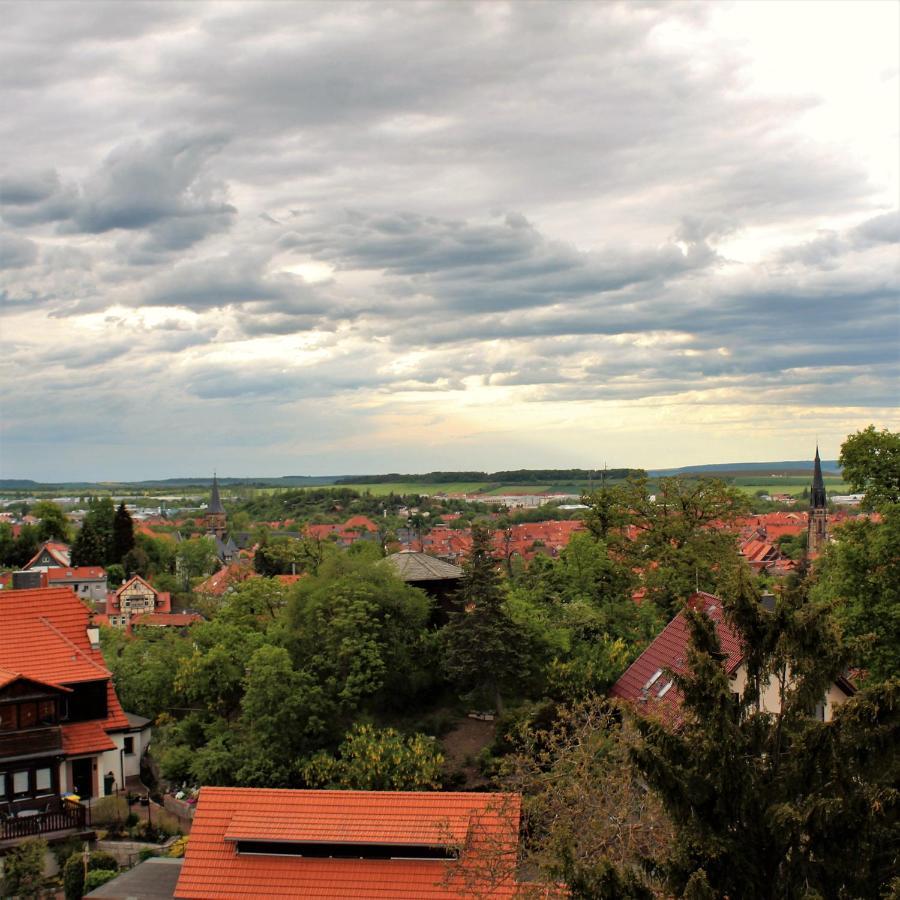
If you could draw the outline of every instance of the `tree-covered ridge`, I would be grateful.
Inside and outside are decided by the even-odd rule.
[[[606,477],[613,480],[626,478],[637,470],[622,468],[607,470],[602,467],[595,469],[530,469],[506,470],[494,472],[472,471],[447,472],[439,471],[420,474],[391,474],[344,476],[336,479],[335,484],[422,483],[429,484],[441,484],[465,482],[486,482],[496,484],[541,484],[552,483],[585,482]]]

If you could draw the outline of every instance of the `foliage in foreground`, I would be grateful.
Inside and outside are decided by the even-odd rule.
[[[833,680],[840,675],[853,648],[845,644],[826,605],[809,601],[804,585],[793,585],[779,596],[774,611],[765,610],[748,581],[740,583],[725,606],[730,622],[748,641],[746,689],[736,696],[721,664],[719,642],[710,620],[700,613],[688,612],[693,642],[686,661],[690,674],[675,679],[684,696],[685,722],[676,734],[650,719],[636,721],[643,740],[631,752],[638,770],[661,799],[674,828],[673,848],[661,862],[667,885],[678,896],[727,896],[761,900],[789,897],[878,897],[896,870],[900,762],[896,753],[898,734],[898,680],[889,681],[862,691],[835,709],[833,722],[818,721],[811,713]],[[759,711],[760,695],[771,681],[778,687],[782,706],[780,714]]]
[[[40,838],[32,838],[24,841],[8,853],[3,860],[3,897],[19,897],[28,898],[38,896],[44,880],[43,873],[44,857],[48,847],[47,842]]]

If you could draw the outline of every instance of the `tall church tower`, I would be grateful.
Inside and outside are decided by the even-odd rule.
[[[214,475],[209,503],[207,507],[206,524],[209,531],[215,534],[215,536],[222,540],[227,530],[226,515],[225,510],[220,497],[219,488],[216,475]]]
[[[807,554],[812,555],[817,555],[822,552],[828,540],[827,523],[827,510],[826,495],[818,447],[817,445],[814,463],[814,475],[810,495],[810,507],[808,517],[808,533]]]

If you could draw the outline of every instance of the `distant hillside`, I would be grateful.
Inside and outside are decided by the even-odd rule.
[[[335,484],[389,484],[393,483],[412,484],[438,484],[468,482],[485,482],[489,484],[516,485],[565,483],[598,480],[604,469],[543,469],[539,470],[521,469],[512,471],[484,472],[480,471],[432,472],[421,474],[402,474],[396,473],[377,475],[363,475],[345,476],[337,479]],[[606,471],[606,477],[615,480],[625,479],[632,470],[626,469],[612,469]]]
[[[649,470],[650,476],[662,476],[682,474],[708,474],[720,477],[726,477],[750,474],[757,475],[807,475],[813,472],[813,461],[809,459],[798,461],[753,462],[694,465],[676,468]],[[841,471],[837,460],[821,460],[823,474],[840,475]]]
[[[39,482],[29,479],[0,479],[0,490],[26,492],[81,492],[104,491],[121,492],[179,488],[193,488],[208,490],[212,480],[210,476],[190,478],[185,477],[129,482],[63,482],[49,483]],[[340,476],[309,476],[296,475],[273,477],[218,477],[220,485],[237,485],[263,487],[292,487],[315,486],[334,484]]]

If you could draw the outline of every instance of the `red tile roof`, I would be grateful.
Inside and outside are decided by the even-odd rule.
[[[94,579],[95,580],[102,580],[106,578],[106,571],[101,567],[85,566],[79,567],[62,567],[48,568],[47,572],[47,576],[50,583],[62,581],[73,581]]]
[[[79,755],[102,752],[106,750],[115,749],[115,744],[109,737],[104,728],[103,723],[95,721],[62,724],[63,751],[69,756]]]
[[[132,617],[131,621],[131,625],[163,626],[178,627],[190,625],[199,622],[203,621],[203,616],[197,613],[145,613]]]
[[[54,683],[69,683],[110,678],[99,650],[93,652],[87,637],[89,611],[68,587],[18,590],[14,592],[0,592],[0,666]]]
[[[682,693],[666,670],[681,674],[685,673],[687,653],[690,642],[690,631],[685,614],[680,611],[611,688],[610,694],[630,702],[640,714],[655,716],[668,725],[678,725],[681,720]],[[737,669],[743,658],[743,651],[738,637],[725,621],[720,598],[704,592],[696,592],[689,601],[689,606],[707,615],[714,623],[722,651],[726,656],[724,663],[726,673],[730,675]]]
[[[181,898],[269,898],[290,897],[373,900],[422,900],[473,897],[510,898],[516,896],[515,865],[521,800],[518,795],[458,793],[318,791],[204,787],[201,791],[188,848],[175,895]],[[236,840],[414,844],[462,848],[459,860],[321,858],[237,853]]]
[[[92,648],[87,634],[90,612],[69,588],[42,588],[0,593],[0,666],[9,671],[21,672],[24,676],[52,684],[73,684],[81,682],[105,680],[107,688],[108,717],[98,724],[108,731],[128,728],[128,722],[116,696],[111,677],[99,649]]]
[[[51,542],[49,541],[42,544],[34,555],[23,568],[27,569],[34,564],[45,550],[46,550],[59,566],[65,567],[70,564],[70,549],[68,545],[60,542]]]
[[[13,672],[6,669],[0,668],[0,689],[18,680],[23,679],[63,692],[71,692],[71,688],[66,687],[62,685],[46,681],[30,676],[24,675],[19,672]]]

